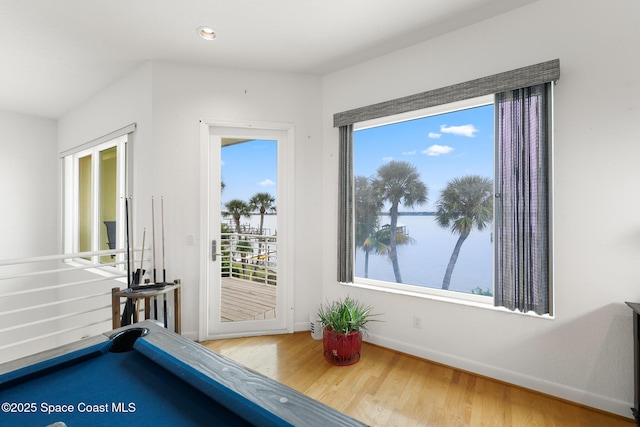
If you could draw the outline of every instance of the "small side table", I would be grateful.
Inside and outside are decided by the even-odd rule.
[[[121,326],[121,298],[133,299],[135,304],[134,317],[134,323],[138,322],[139,304],[140,300],[144,300],[144,312],[145,320],[150,319],[151,313],[150,300],[161,295],[164,299],[168,293],[173,292],[174,304],[174,328],[176,333],[181,334],[181,304],[180,291],[181,285],[177,283],[173,284],[169,284],[160,288],[136,289],[126,288],[122,290],[119,288],[112,288],[112,326],[114,330]],[[164,316],[165,322],[165,327],[167,327],[166,307]]]

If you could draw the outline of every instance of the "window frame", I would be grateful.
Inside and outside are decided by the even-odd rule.
[[[131,158],[134,124],[84,144],[61,153],[63,185],[62,203],[63,209],[63,253],[71,255],[67,262],[83,265],[92,265],[101,266],[101,272],[108,272],[114,268],[120,272],[125,270],[124,266],[126,258],[126,253],[115,253],[114,262],[102,265],[100,258],[105,255],[93,254],[86,258],[79,258],[79,223],[80,219],[79,208],[79,160],[91,154],[92,174],[91,185],[92,189],[91,204],[91,253],[105,250],[99,248],[101,227],[104,227],[99,218],[100,184],[99,180],[100,166],[100,152],[115,147],[117,151],[116,164],[116,250],[126,249],[125,234],[126,227],[125,220],[126,216],[124,199],[127,195],[130,184],[130,170]]]

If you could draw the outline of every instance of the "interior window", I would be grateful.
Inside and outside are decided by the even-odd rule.
[[[94,252],[125,248],[124,236],[125,230],[124,202],[126,183],[126,149],[129,135],[125,134],[105,142],[83,147],[77,151],[63,155],[64,177],[65,253],[80,253],[79,257],[95,263],[106,264],[122,261],[124,254],[95,254]]]

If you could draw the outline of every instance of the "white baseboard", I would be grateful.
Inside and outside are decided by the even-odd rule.
[[[308,321],[304,322],[298,322],[294,324],[294,332],[309,331],[310,333],[310,322]]]

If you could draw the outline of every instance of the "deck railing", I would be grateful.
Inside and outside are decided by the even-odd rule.
[[[269,236],[254,234],[222,233],[221,238],[221,277],[233,277],[269,285],[277,285],[277,235]]]
[[[0,363],[14,359],[105,332],[111,329],[111,287],[126,287],[126,270],[123,266],[123,249],[26,258],[0,261]]]

